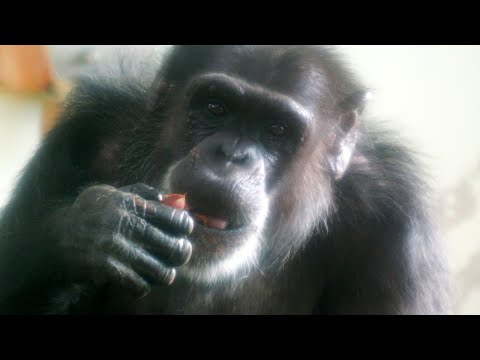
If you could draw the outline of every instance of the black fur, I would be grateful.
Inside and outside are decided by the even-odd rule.
[[[320,47],[236,47],[185,46],[174,49],[154,79],[143,74],[136,80],[123,71],[114,76],[87,78],[79,82],[70,97],[60,123],[47,137],[25,170],[0,221],[0,313],[163,313],[370,314],[441,314],[450,312],[448,275],[435,227],[431,220],[429,193],[422,171],[411,153],[397,137],[362,116],[359,108],[356,145],[346,171],[335,178],[325,158],[328,140],[320,135],[336,129],[332,119],[343,111],[347,113],[359,103],[347,97],[365,90],[332,49]],[[275,174],[270,193],[270,216],[265,226],[259,259],[253,269],[207,285],[180,277],[170,286],[153,286],[147,296],[133,299],[108,285],[97,287],[71,281],[56,250],[52,228],[64,222],[63,218],[81,192],[93,185],[106,184],[117,188],[140,182],[158,188],[169,167],[187,151],[194,138],[186,142],[172,127],[177,119],[186,87],[194,76],[210,72],[231,74],[252,84],[276,83],[276,90],[302,98],[315,115],[317,141],[305,139],[305,144],[278,164],[272,161]],[[303,79],[293,78],[302,73]]]

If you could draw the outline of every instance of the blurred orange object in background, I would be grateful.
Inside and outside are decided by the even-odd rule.
[[[40,92],[46,90],[52,82],[52,69],[47,46],[39,45],[0,45],[0,85],[10,91],[23,92]]]

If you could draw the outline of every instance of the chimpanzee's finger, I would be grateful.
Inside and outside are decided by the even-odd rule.
[[[132,269],[124,264],[122,262],[111,256],[109,256],[103,264],[103,268],[108,274],[111,280],[122,287],[127,289],[132,292],[134,296],[140,297],[146,294],[150,291],[150,287],[148,283],[139,275]]]
[[[113,256],[124,264],[125,264],[133,270],[144,279],[145,279],[151,283],[169,285],[174,281],[176,273],[174,268],[168,267],[160,261],[149,254],[147,251],[131,241],[124,239],[117,238],[117,243],[115,247],[115,253]]]
[[[118,196],[117,200],[122,202],[124,208],[154,225],[156,225],[165,230],[177,234],[189,235],[193,230],[194,224],[194,220],[186,211],[176,209],[160,203],[143,199],[139,196],[121,192],[118,192]]]
[[[127,239],[130,239],[143,248],[148,250],[154,256],[169,265],[174,266],[180,266],[186,263],[190,259],[192,252],[192,246],[189,241],[181,237],[175,237],[153,226],[145,220],[132,214],[128,214],[129,220],[124,222],[120,231]]]

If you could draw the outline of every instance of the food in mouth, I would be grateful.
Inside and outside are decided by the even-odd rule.
[[[184,210],[189,210],[186,203],[186,195],[184,194],[164,194],[166,195],[162,195],[162,199],[161,202],[166,205],[177,209]]]
[[[207,227],[222,230],[226,229],[230,223],[227,220],[206,215],[198,213],[191,211],[193,218],[198,222]],[[186,194],[166,194],[162,196],[162,203],[168,206],[173,207],[177,209],[184,210],[188,211],[192,209],[188,204],[186,198]]]

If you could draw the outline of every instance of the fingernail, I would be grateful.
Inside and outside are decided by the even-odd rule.
[[[175,279],[176,275],[176,271],[175,269],[171,269],[170,272],[167,277],[167,286],[170,286],[173,282]]]

